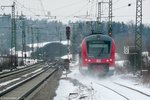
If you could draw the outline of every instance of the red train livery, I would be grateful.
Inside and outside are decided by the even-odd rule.
[[[101,34],[94,34],[90,35],[86,37],[82,40],[81,47],[81,51],[79,55],[80,56],[79,60],[80,64],[79,70],[82,72],[98,72],[100,74],[113,74],[115,66],[115,43],[114,41],[110,36]]]

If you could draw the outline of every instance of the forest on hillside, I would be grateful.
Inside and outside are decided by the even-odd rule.
[[[22,32],[23,28],[25,28],[26,40],[26,44],[31,44],[32,42],[32,32],[33,34],[33,42],[35,43],[40,42],[59,41],[64,40],[66,39],[65,32],[66,25],[61,22],[55,21],[49,21],[45,19],[39,20],[29,19],[25,18],[25,25],[23,26],[21,17],[18,17],[16,20],[16,32],[17,50],[22,50]],[[80,44],[82,39],[86,36],[92,33],[92,30],[97,32],[101,32],[102,33],[107,34],[108,30],[107,28],[108,24],[107,22],[98,23],[93,21],[83,22],[85,21],[72,22],[70,21],[68,25],[69,26],[71,27],[71,52],[74,53],[78,53]],[[116,43],[117,52],[122,53],[123,53],[123,47],[126,46],[134,46],[135,28],[135,26],[133,22],[132,21],[128,23],[118,22],[114,22],[112,23],[113,29],[113,33],[112,31],[113,37]],[[11,16],[9,15],[2,15],[0,18],[0,54],[8,54],[11,46]],[[150,26],[146,25],[143,25],[143,51],[150,51],[150,34],[149,36],[150,30]],[[32,48],[28,48],[29,51]]]
[[[32,33],[33,35],[33,43],[37,43],[37,42],[41,43],[42,42],[46,42],[60,40],[60,36],[62,40],[65,39],[65,33],[64,35],[65,29],[65,25],[63,23],[56,21],[48,21],[45,19],[40,20],[28,19],[25,18],[25,24],[23,27],[23,20],[19,16],[16,20],[16,42],[17,42],[16,46],[17,50],[22,50],[22,34],[23,28],[25,28],[26,40],[26,44],[31,44],[32,42]],[[0,46],[1,46],[0,50],[0,54],[8,54],[11,47],[11,16],[9,15],[4,15],[0,17]],[[29,51],[32,48],[28,48]]]
[[[112,25],[112,31],[113,29],[112,34],[113,34],[112,37],[114,38],[116,45],[116,52],[123,54],[124,45],[125,46],[134,46],[135,44],[135,26],[133,22],[132,21],[126,24],[122,22],[113,22]],[[77,23],[72,23],[72,37],[71,42],[72,40],[73,48],[74,52],[78,51],[75,49],[78,48],[80,43],[81,43],[81,40],[86,36],[92,33],[91,29],[92,30],[95,32],[99,32],[105,34],[109,33],[108,32],[108,27],[107,29],[108,24],[107,22],[103,22],[100,24],[96,22],[75,22]],[[142,40],[143,51],[149,51],[150,53],[150,38],[149,40],[150,36],[150,26],[144,25],[142,26],[143,30],[143,34],[142,32],[143,36],[142,34],[143,42]],[[98,26],[100,27],[97,27]]]

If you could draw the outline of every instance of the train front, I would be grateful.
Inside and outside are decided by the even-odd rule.
[[[81,47],[81,58],[80,60],[81,64],[80,68],[79,68],[82,73],[84,71],[91,72],[102,74],[113,74],[115,66],[115,45],[114,40],[110,37],[106,35],[98,34],[93,34],[95,35],[90,35],[83,39]]]

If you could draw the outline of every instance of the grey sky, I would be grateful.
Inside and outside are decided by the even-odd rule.
[[[12,5],[12,1],[17,1],[16,4],[16,11],[20,14],[21,11],[26,15],[29,17],[38,18],[40,18],[35,15],[41,15],[40,19],[41,18],[47,18],[43,15],[48,12],[53,16],[56,16],[57,20],[64,21],[64,22],[70,20],[68,19],[75,20],[83,20],[87,14],[91,16],[85,19],[87,20],[93,20],[88,18],[96,18],[96,2],[99,1],[103,1],[101,0],[5,0],[1,0],[0,5]],[[135,21],[135,4],[136,0],[113,0],[113,21],[121,21],[128,22],[132,20]],[[150,12],[149,14],[150,6],[150,0],[143,0],[143,23],[145,23],[150,24]],[[108,16],[108,7],[106,3],[104,6],[103,4],[103,11],[104,17]],[[3,13],[7,13],[7,14],[11,12],[11,8],[6,8],[4,9],[0,9],[0,13],[3,14]],[[132,6],[128,7],[128,5],[130,2]],[[43,10],[44,8],[45,13],[44,14]],[[107,20],[106,18],[102,20]],[[109,1],[107,0],[103,0],[104,1]],[[41,1],[42,1],[42,5],[41,2]],[[43,7],[42,6],[43,4]]]

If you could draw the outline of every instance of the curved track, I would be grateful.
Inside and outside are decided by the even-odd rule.
[[[109,87],[99,83],[97,84],[105,88],[109,89],[109,90],[114,92],[127,100],[131,100],[129,98],[120,93],[113,89],[112,89]]]
[[[126,100],[139,100],[139,96],[141,99],[142,100],[150,100],[150,95],[143,92],[139,90],[131,88],[131,87],[126,86],[119,83],[111,82],[106,82],[108,83],[104,82],[100,82],[102,83],[97,83],[98,85],[107,89],[119,95],[125,99]]]
[[[119,83],[115,82],[113,83],[123,87],[130,89],[137,92],[142,94],[148,97],[150,97],[150,94],[145,93],[136,89],[129,87]]]

